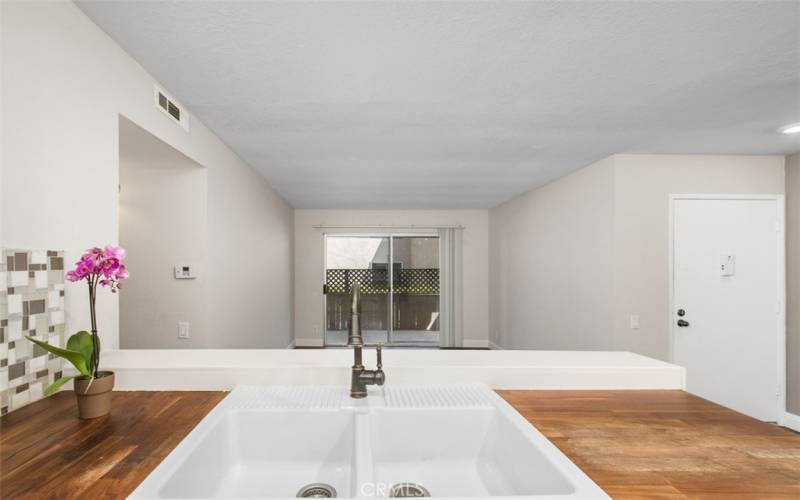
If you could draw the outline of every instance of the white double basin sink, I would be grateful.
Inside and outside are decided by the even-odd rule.
[[[513,408],[485,385],[392,385],[372,391],[367,399],[351,400],[346,388],[333,386],[289,387],[240,386],[230,393],[139,486],[130,498],[294,498],[309,484],[306,495],[332,495],[341,498],[384,498],[392,496],[395,485],[411,484],[404,492],[412,494],[428,493],[431,497],[454,498],[514,497],[544,499],[592,499],[609,498],[602,490]]]

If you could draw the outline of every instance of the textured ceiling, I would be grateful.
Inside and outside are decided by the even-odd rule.
[[[200,2],[78,1],[78,6],[245,160],[255,167],[293,206],[305,208],[464,208],[493,206],[613,153],[689,153],[784,154],[800,150],[799,138],[775,133],[779,126],[800,120],[800,2],[546,2],[423,2],[391,1],[347,2]]]

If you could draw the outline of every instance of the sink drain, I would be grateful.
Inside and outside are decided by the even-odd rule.
[[[337,498],[337,493],[334,487],[328,484],[322,483],[312,483],[301,488],[296,495],[297,498]]]
[[[431,497],[427,489],[420,485],[415,483],[399,483],[391,487],[390,493],[390,497],[397,498]]]

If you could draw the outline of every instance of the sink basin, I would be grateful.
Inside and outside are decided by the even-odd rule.
[[[476,498],[597,499],[609,497],[513,408],[485,385],[421,385],[417,386],[390,386],[372,391],[366,400],[351,400],[344,387],[236,387],[137,488],[130,498],[294,498],[303,487],[321,483],[340,498],[388,498],[393,486],[409,483],[436,498]]]
[[[539,450],[528,443],[523,432],[494,408],[467,408],[462,409],[376,410],[371,418],[370,430],[373,454],[374,474],[377,485],[391,485],[411,481],[423,485],[432,496],[457,497],[533,496],[549,494],[567,495],[575,491],[566,478]]]
[[[275,411],[235,410],[226,413],[210,430],[164,484],[159,495],[164,498],[293,498],[301,485],[311,482],[320,482],[332,485],[340,497],[351,497],[353,492],[354,430],[354,414],[346,412],[311,412],[300,410]]]

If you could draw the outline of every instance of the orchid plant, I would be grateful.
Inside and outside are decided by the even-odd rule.
[[[100,342],[97,332],[96,303],[98,286],[109,287],[112,293],[118,292],[122,287],[121,281],[128,278],[129,274],[123,262],[127,253],[123,248],[116,246],[108,246],[104,248],[95,247],[89,249],[83,254],[73,270],[66,273],[66,278],[72,282],[86,281],[88,285],[91,323],[91,333],[82,330],[71,336],[68,340],[65,348],[60,348],[31,337],[26,337],[42,348],[69,361],[78,371],[80,375],[61,377],[45,390],[45,394],[49,395],[54,393],[68,381],[78,376],[94,379],[98,377]]]

